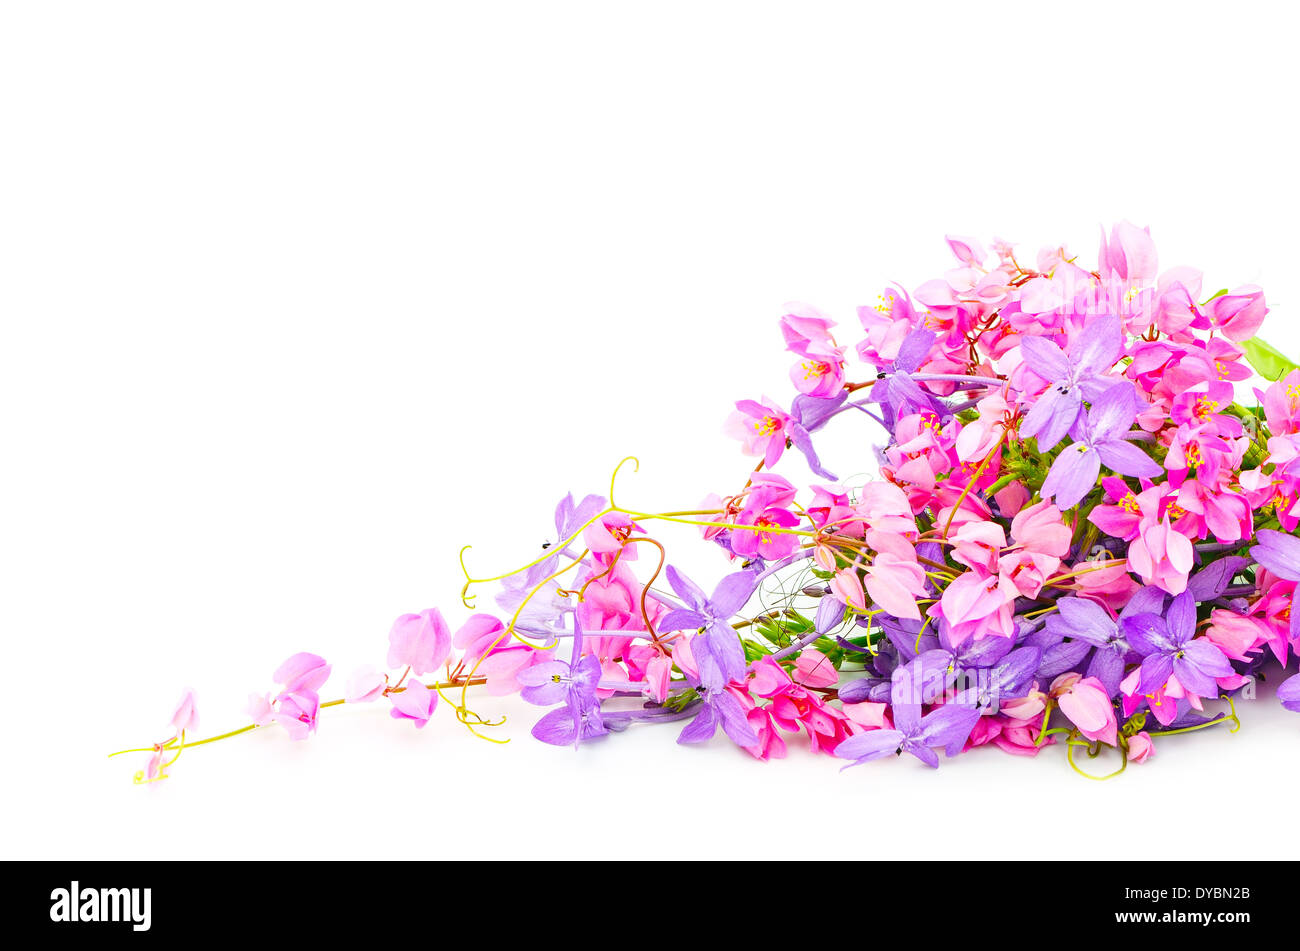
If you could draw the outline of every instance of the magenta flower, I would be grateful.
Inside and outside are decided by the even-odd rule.
[[[767,561],[775,561],[790,555],[798,548],[799,536],[784,530],[796,528],[800,523],[800,518],[787,508],[788,499],[793,497],[792,490],[788,496],[784,486],[773,482],[760,483],[756,477],[755,487],[747,494],[745,506],[737,517],[730,539],[730,547],[735,554],[748,559],[757,558]]]
[[[389,650],[387,660],[389,667],[395,669],[409,666],[415,674],[421,675],[438,670],[451,651],[451,632],[440,611],[436,609],[429,609],[417,614],[404,614],[395,621],[389,633]]]
[[[634,534],[643,530],[630,517],[621,512],[610,512],[603,515],[583,531],[583,542],[592,553],[608,562],[609,558],[621,552],[620,560],[625,562],[636,560],[638,546],[625,544]]]

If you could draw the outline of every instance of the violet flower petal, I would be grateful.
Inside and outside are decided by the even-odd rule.
[[[1250,550],[1257,563],[1282,579],[1290,581],[1300,581],[1300,538],[1276,530],[1262,529],[1256,533],[1258,543]]]

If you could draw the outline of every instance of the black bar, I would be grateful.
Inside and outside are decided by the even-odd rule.
[[[675,862],[671,863],[349,862],[74,862],[7,862],[4,900],[8,927],[39,930],[50,936],[147,940],[145,935],[337,940],[372,930],[390,940],[431,927],[471,943],[486,932],[496,947],[515,930],[520,941],[551,940],[595,948],[605,939],[622,946],[628,929],[644,934],[737,935],[774,914],[796,929],[805,908],[829,912],[838,934],[808,933],[810,941],[865,941],[877,924],[925,940],[1066,933],[1073,937],[1111,936],[1184,943],[1188,938],[1224,941],[1287,931],[1295,923],[1295,862],[929,862],[781,860],[762,863]],[[699,921],[679,921],[672,908],[699,908]],[[846,829],[846,850],[861,833]],[[71,921],[75,893],[80,921]],[[868,842],[853,847],[869,856]]]

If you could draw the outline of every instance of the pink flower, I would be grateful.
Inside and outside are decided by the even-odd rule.
[[[417,680],[411,679],[405,682],[403,689],[389,693],[389,698],[392,703],[390,714],[394,719],[406,719],[414,721],[416,728],[423,728],[428,722],[437,706],[438,693]]]
[[[155,744],[146,765],[143,775],[143,781],[148,782],[166,778],[163,767],[165,751],[160,744]],[[137,782],[141,777],[137,773]]]
[[[1036,756],[1044,747],[1052,744],[1055,738],[1049,736],[1040,745],[1039,740],[1042,725],[1040,720],[1022,720],[1007,718],[1002,720],[1001,729],[993,741],[1002,750],[1015,755]]]
[[[841,703],[842,711],[855,726],[864,729],[892,729],[893,725],[888,713],[888,703],[865,701],[857,703]]]
[[[1062,514],[1056,506],[1046,501],[1042,501],[1018,512],[1011,522],[1011,534],[1016,543],[1027,550],[1052,556],[1064,557],[1069,550],[1072,536],[1071,530],[1064,524]]]
[[[857,345],[857,353],[862,360],[875,366],[881,367],[894,362],[898,355],[900,345],[910,332],[916,328],[918,317],[905,290],[889,288],[880,296],[878,306],[862,306],[857,309],[858,316],[867,337]]]
[[[955,257],[965,266],[975,268],[980,268],[988,255],[982,245],[975,239],[966,237],[947,235],[945,238]]]
[[[1005,517],[1014,516],[1030,499],[1030,493],[1023,484],[1017,481],[1008,484],[994,495],[1000,514]]]
[[[788,311],[780,320],[781,331],[788,350],[798,355],[830,351],[835,345],[829,329],[837,324],[816,308],[804,303],[792,302],[786,305]]]
[[[767,656],[750,665],[747,689],[751,695],[763,699],[770,699],[788,690],[793,684],[791,677],[778,662]]]
[[[318,691],[328,678],[332,668],[319,655],[303,652],[294,655],[284,662],[276,671],[273,676],[274,681],[282,685],[284,693],[309,692]]]
[[[803,686],[816,688],[834,686],[838,681],[838,672],[827,657],[821,652],[813,648],[805,648],[795,661],[796,682]]]
[[[1047,695],[1040,690],[1036,680],[1030,691],[1022,698],[1016,698],[1003,701],[999,703],[999,712],[1012,719],[1028,721],[1041,720],[1041,715],[1046,707]]]
[[[844,383],[844,349],[836,346],[828,329],[836,323],[808,305],[793,304],[790,311],[781,318],[781,328],[788,349],[803,359],[791,371],[791,378],[799,392],[821,398],[831,397],[838,393]]]
[[[170,721],[177,735],[186,732],[197,732],[199,723],[194,692],[190,689],[186,689],[173,714]]]
[[[1060,510],[1050,503],[1044,501],[1019,511],[1012,520],[1011,533],[1017,545],[999,558],[997,568],[1004,588],[1026,597],[1037,597],[1045,583],[1060,567],[1062,557],[1070,550],[1072,532],[1063,522]]]
[[[1279,381],[1272,384],[1265,390],[1260,400],[1270,432],[1274,435],[1294,434],[1300,431],[1300,370],[1292,370]]]
[[[867,609],[866,595],[861,577],[853,567],[837,570],[829,585],[831,595],[848,607],[860,613],[865,613]]]
[[[621,551],[620,561],[636,560],[637,555],[637,545],[627,545],[627,540],[641,528],[626,514],[619,512],[608,512],[583,530],[583,543],[595,556],[611,556]]]
[[[1050,694],[1056,698],[1058,706],[1085,737],[1095,741],[1099,740],[1113,746],[1117,744],[1117,724],[1114,707],[1103,684],[1095,677],[1082,677],[1076,673],[1067,673],[1056,678],[1051,685]]]
[[[978,463],[990,455],[1005,437],[1007,430],[1007,421],[1015,414],[1002,393],[995,393],[980,400],[977,406],[979,414],[978,418],[962,427],[955,440],[955,450],[959,461]]]
[[[521,686],[517,678],[521,672],[536,664],[550,659],[549,651],[541,651],[510,636],[504,623],[493,615],[480,613],[471,616],[453,636],[453,646],[463,651],[465,660],[473,667],[474,675],[486,678],[486,691],[494,697],[517,693]]]
[[[758,736],[758,742],[752,746],[742,747],[755,758],[765,761],[785,758],[787,751],[786,745],[777,728],[771,713],[767,708],[755,707],[747,711],[746,718],[750,726]]]
[[[1110,476],[1102,479],[1102,485],[1111,504],[1098,504],[1088,515],[1088,520],[1108,535],[1128,541],[1137,537],[1141,528],[1143,513],[1137,497],[1125,481],[1120,477]]]
[[[931,616],[945,620],[950,625],[950,640],[956,646],[971,638],[981,639],[987,636],[1013,637],[1015,633],[1012,606],[1014,598],[1008,598],[997,576],[991,576],[972,570],[964,573],[946,587],[939,602],[931,606],[928,611]]]
[[[880,530],[869,530],[866,535],[867,544],[877,552],[865,570],[864,585],[873,602],[895,617],[921,620],[916,598],[925,595],[925,573],[919,564],[913,545],[900,534]]]
[[[303,740],[316,731],[320,707],[319,696],[313,692],[304,690],[298,692],[284,693],[277,699],[272,719],[286,728],[292,740]]]
[[[349,703],[362,703],[371,702],[383,695],[388,683],[388,676],[373,666],[365,666],[355,671],[348,680],[345,692],[345,700]]]
[[[1099,255],[1099,270],[1103,276],[1112,274],[1126,281],[1136,283],[1154,281],[1158,272],[1158,257],[1148,229],[1137,227],[1126,220],[1112,227],[1109,242],[1103,234]]]
[[[1174,595],[1182,593],[1186,588],[1189,574],[1194,564],[1192,543],[1187,537],[1174,530],[1167,516],[1161,521],[1144,525],[1139,534],[1130,544],[1128,555],[1128,567],[1146,582]]]
[[[1007,543],[1005,532],[997,522],[971,520],[964,523],[949,536],[954,545],[952,556],[958,562],[972,568],[979,568],[990,574],[996,573],[1000,553]]]
[[[578,586],[587,585],[584,599],[577,606],[576,611],[584,629],[591,633],[606,630],[646,630],[645,622],[641,612],[641,596],[643,588],[631,567],[621,559],[609,570],[584,569],[578,576]],[[652,597],[646,597],[646,608],[652,622],[666,613],[663,604]]]
[[[1147,732],[1141,731],[1128,739],[1128,746],[1127,757],[1128,761],[1137,764],[1143,763],[1154,754],[1154,745],[1151,737]]]
[[[663,703],[669,694],[670,684],[670,677],[673,665],[670,657],[657,651],[645,666],[643,691],[648,698],[658,703]]]
[[[273,710],[273,705],[269,694],[249,694],[246,710],[256,726],[264,726],[272,722]]]
[[[395,669],[409,666],[414,673],[423,674],[434,671],[445,661],[451,650],[451,632],[440,611],[436,609],[429,609],[417,614],[404,614],[395,621],[389,633],[389,650],[387,660],[389,667]]]
[[[863,523],[857,517],[846,492],[838,486],[812,485],[813,498],[806,510],[814,525],[820,528],[831,527],[838,534],[860,537],[864,530]]]
[[[1051,736],[1041,746],[1038,741],[1042,718],[1035,720],[1021,720],[998,714],[979,717],[967,742],[967,749],[992,744],[1013,755],[1036,756],[1043,747],[1051,744]]]
[[[1207,308],[1210,318],[1230,341],[1239,342],[1247,340],[1255,335],[1268,312],[1262,289],[1255,285],[1244,285],[1227,294],[1215,298],[1208,303]]]
[[[741,440],[743,454],[762,457],[766,466],[770,469],[779,461],[786,447],[787,432],[790,416],[765,397],[762,402],[743,400],[736,403],[736,411],[728,419],[724,429],[728,435]]]
[[[870,528],[912,536],[917,533],[917,526],[911,506],[905,493],[897,486],[887,482],[868,482],[860,491],[858,501],[854,508]]]
[[[844,364],[842,359],[836,355],[819,356],[811,354],[790,370],[791,379],[799,393],[826,400],[838,393],[844,386]]]
[[[1095,600],[1118,613],[1142,586],[1132,576],[1128,571],[1126,562],[1120,558],[1109,562],[1098,561],[1096,567],[1090,564],[1087,571],[1070,580],[1081,596]]]
[[[1202,706],[1201,698],[1194,694],[1189,694],[1181,684],[1176,674],[1171,675],[1165,685],[1153,694],[1145,695],[1139,693],[1140,668],[1134,668],[1121,682],[1121,706],[1124,717],[1129,717],[1145,702],[1158,721],[1164,726],[1168,726],[1178,715],[1178,701],[1185,698],[1194,709],[1200,710]]]
[[[796,528],[800,523],[799,517],[776,501],[765,491],[751,491],[745,506],[736,519],[730,542],[731,549],[736,555],[746,558],[758,557],[767,560],[778,560],[792,554],[799,546],[799,536],[788,531]]]

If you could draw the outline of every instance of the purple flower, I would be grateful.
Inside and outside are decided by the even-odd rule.
[[[748,721],[745,709],[736,696],[726,689],[714,690],[702,689],[700,695],[702,702],[699,712],[682,731],[677,740],[679,744],[697,743],[706,741],[714,736],[720,724],[724,732],[739,747],[753,747],[760,741],[758,735]]]
[[[937,337],[934,332],[922,328],[910,332],[900,343],[897,355],[893,363],[882,368],[882,376],[871,390],[872,399],[880,404],[886,418],[892,420],[911,412],[933,409],[946,413],[946,408],[935,397],[918,386],[910,377],[925,361]]]
[[[981,715],[974,706],[947,704],[940,706],[923,716],[920,703],[915,702],[916,690],[909,675],[901,669],[894,674],[892,713],[895,728],[891,730],[879,729],[857,734],[845,740],[835,748],[835,756],[853,761],[850,765],[857,765],[892,754],[899,755],[906,751],[931,767],[938,767],[938,758],[934,748],[943,747],[948,756],[957,755]]]
[[[1281,579],[1289,581],[1300,581],[1300,538],[1277,530],[1262,529],[1257,532],[1257,544],[1251,548],[1251,553],[1257,563]]]
[[[898,704],[893,707],[895,730],[872,730],[852,736],[838,745],[834,752],[837,757],[853,760],[848,766],[857,765],[891,754],[909,753],[928,766],[936,768],[939,764],[934,748],[942,746],[949,755],[956,755],[981,715],[973,706],[942,705],[923,717],[917,704]]]
[[[829,419],[844,408],[847,394],[842,388],[835,396],[823,399],[802,394],[795,398],[791,407],[791,418],[787,424],[788,437],[792,446],[803,454],[811,471],[822,478],[837,482],[838,477],[823,467],[812,443],[811,434],[825,425]]]
[[[1118,624],[1101,605],[1092,600],[1072,597],[1062,597],[1055,602],[1059,612],[1048,617],[1046,625],[1054,634],[1084,642],[1095,648],[1085,676],[1093,677],[1102,683],[1111,698],[1118,694],[1125,669],[1125,661],[1132,649],[1120,632]]]
[[[914,702],[931,703],[949,687],[962,680],[959,702],[992,709],[999,698],[1010,699],[1027,695],[1043,653],[1036,645],[1012,651],[1013,639],[1000,637],[970,638],[955,646],[951,642],[949,625],[939,622],[937,639],[923,636],[922,647],[930,645],[901,668],[901,676],[909,678],[920,692],[912,698]],[[915,643],[905,645],[910,650]]]
[[[725,577],[720,581],[711,597],[673,566],[666,568],[666,577],[674,591],[686,606],[669,612],[656,626],[662,631],[697,629],[704,631],[703,645],[706,649],[695,654],[702,682],[711,688],[722,688],[730,681],[743,679],[746,669],[746,660],[738,635],[729,620],[749,601],[757,585],[757,576],[751,572],[736,572]]]
[[[578,744],[582,740],[606,734],[608,730],[602,721],[597,691],[601,674],[601,664],[595,656],[582,657],[581,652],[584,639],[581,625],[575,613],[571,662],[556,660],[536,664],[518,673],[515,677],[522,687],[520,695],[527,702],[543,706],[561,703],[565,705],[547,713],[533,726],[532,735],[539,740],[554,745]]]
[[[1250,549],[1250,553],[1259,565],[1283,580],[1292,581],[1300,581],[1300,540],[1292,535],[1275,530],[1261,529],[1256,534],[1258,543]],[[1292,611],[1290,616],[1289,637],[1293,640],[1300,637],[1300,611]]]
[[[1086,415],[1081,414],[1070,431],[1074,442],[1063,450],[1054,462],[1042,487],[1042,497],[1055,496],[1055,504],[1063,510],[1074,506],[1096,486],[1102,463],[1121,475],[1155,477],[1164,470],[1140,448],[1123,438],[1132,428],[1138,409],[1136,391],[1130,382],[1121,382],[1108,387],[1093,403]]]
[[[1277,692],[1278,698],[1284,708],[1294,712],[1300,712],[1300,675],[1296,675],[1289,678],[1280,685]]]
[[[568,493],[557,505],[554,513],[555,543],[563,542],[578,532],[586,522],[605,508],[607,500],[591,493],[576,503],[572,493]],[[523,572],[506,578],[503,583],[504,592],[497,597],[498,605],[504,610],[513,612],[532,589],[555,571],[561,550],[556,549],[554,554]],[[554,545],[548,540],[542,547],[548,550]]]
[[[1039,449],[1045,452],[1055,447],[1081,416],[1083,399],[1096,400],[1109,382],[1105,375],[1124,354],[1124,340],[1120,316],[1109,316],[1089,322],[1065,352],[1044,337],[1028,336],[1021,338],[1020,348],[1025,364],[1033,373],[1050,384],[1022,421],[1020,433],[1023,437],[1036,436]]]
[[[1189,579],[1187,590],[1197,602],[1212,601],[1222,596],[1231,583],[1234,576],[1250,563],[1250,559],[1236,556],[1226,556],[1206,565]]]
[[[1026,697],[1034,683],[1037,669],[1041,661],[1042,650],[1028,645],[1009,652],[995,663],[986,668],[974,669],[971,673],[974,684],[958,695],[955,702],[959,704],[972,704],[980,711],[997,712],[1001,701]],[[987,640],[1000,638],[983,638]]]
[[[1166,685],[1171,675],[1176,675],[1179,681],[1187,690],[1204,697],[1216,696],[1218,689],[1216,678],[1231,676],[1234,672],[1230,662],[1220,649],[1207,639],[1194,637],[1197,622],[1196,603],[1191,595],[1185,592],[1173,598],[1165,616],[1153,613],[1142,613],[1122,618],[1121,627],[1129,643],[1143,658],[1138,689],[1140,693],[1150,696]]]

